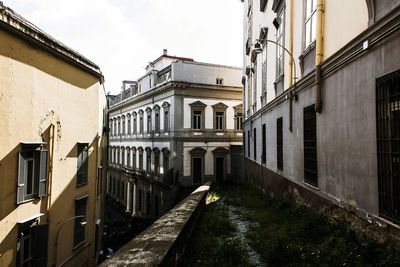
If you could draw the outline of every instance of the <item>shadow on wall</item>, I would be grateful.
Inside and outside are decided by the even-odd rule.
[[[11,35],[3,30],[0,30],[0,39],[2,40],[0,43],[0,55],[11,58],[26,65],[34,67],[43,72],[82,89],[86,89],[98,82],[98,78],[95,77],[83,72],[79,69],[56,58],[43,51],[36,45],[32,43],[28,43]],[[37,49],[32,49],[33,47]]]
[[[6,245],[10,244],[15,243],[15,240],[17,240],[18,234],[18,230],[17,223],[9,232],[0,243],[0,257],[4,257],[12,259],[15,259],[16,257],[16,247],[10,247]],[[13,266],[12,263],[9,263],[8,266]]]

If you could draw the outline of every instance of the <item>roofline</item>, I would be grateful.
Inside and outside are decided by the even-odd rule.
[[[193,58],[181,57],[166,55],[162,55],[160,56],[155,60],[150,63],[153,65],[155,64],[163,58],[167,58],[172,59],[180,60],[188,62],[194,62],[194,59]],[[146,68],[150,66],[148,65],[147,65]]]
[[[44,32],[36,26],[21,16],[10,8],[6,6],[0,1],[0,29],[4,29],[5,31],[9,32],[54,56],[98,78],[101,83],[104,83],[104,78],[99,67],[94,63],[80,54]]]

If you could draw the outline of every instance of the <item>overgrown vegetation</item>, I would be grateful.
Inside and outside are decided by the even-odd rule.
[[[258,191],[249,187],[234,185],[230,185],[215,190],[221,195],[224,205],[218,205],[218,200],[207,206],[204,215],[201,219],[194,237],[190,266],[250,266],[248,256],[244,242],[248,242],[262,257],[267,266],[400,266],[400,251],[399,244],[391,243],[381,244],[351,229],[348,224],[328,217],[313,210],[288,201],[272,199]],[[240,216],[250,222],[250,227],[246,236],[246,240],[235,239],[235,227],[228,218],[225,205],[239,206]]]
[[[188,266],[227,266],[250,266],[245,244],[243,242],[240,238],[235,237],[236,227],[229,219],[226,208],[217,204],[216,202],[219,198],[219,194],[211,191],[206,201],[208,204],[204,213],[199,222],[192,241],[191,254],[188,259]]]

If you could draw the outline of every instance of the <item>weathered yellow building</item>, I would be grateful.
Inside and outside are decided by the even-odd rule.
[[[101,164],[102,154],[103,96],[100,86],[104,80],[98,66],[45,33],[5,6],[0,3],[0,183],[0,266],[95,266],[95,260],[101,244],[102,224],[101,208],[103,199],[100,185],[102,174]]]

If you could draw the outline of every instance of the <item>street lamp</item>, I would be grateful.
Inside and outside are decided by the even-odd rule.
[[[83,226],[87,224],[88,223],[84,220],[86,216],[84,215],[76,215],[78,216],[74,216],[67,219],[61,224],[57,231],[56,235],[55,252],[54,260],[54,264],[53,266],[57,267],[56,262],[57,264],[57,254],[58,240],[59,234],[63,226],[67,223],[71,221],[76,219],[81,218],[83,219],[80,223],[81,226]]]
[[[259,54],[263,51],[261,43],[263,42],[267,42],[272,43],[282,48],[290,57],[293,63],[291,65],[293,72],[294,76],[292,78],[293,87],[289,92],[289,99],[290,97],[289,106],[289,129],[291,133],[292,131],[292,98],[293,96],[292,91],[295,90],[297,77],[296,70],[296,62],[292,54],[289,50],[279,43],[275,41],[267,39],[256,39],[254,44],[253,51],[255,54]]]

